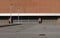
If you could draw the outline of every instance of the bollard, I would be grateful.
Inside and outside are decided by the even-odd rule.
[[[57,23],[60,23],[60,18],[58,18],[57,21]]]
[[[39,24],[42,23],[42,18],[38,18],[38,22]]]

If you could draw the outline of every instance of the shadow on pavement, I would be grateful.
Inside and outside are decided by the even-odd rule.
[[[5,25],[0,25],[0,27],[5,27],[12,26],[21,25],[23,24],[7,24]]]

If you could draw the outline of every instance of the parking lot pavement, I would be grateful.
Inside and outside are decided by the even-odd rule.
[[[57,23],[56,20],[43,20],[43,23],[42,24],[38,24],[37,22],[32,23],[34,22],[29,23],[25,23],[21,25],[12,26],[6,27],[4,27],[0,28],[0,38],[60,38],[60,24]]]

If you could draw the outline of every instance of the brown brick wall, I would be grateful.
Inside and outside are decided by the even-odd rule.
[[[58,12],[59,14],[60,10],[60,0],[11,0],[11,1],[13,4],[13,8],[12,12],[16,13],[17,12],[17,8],[21,8],[20,11],[21,12],[29,12],[33,13],[35,12],[44,13],[42,12],[46,13],[47,11],[47,13],[51,12],[52,13],[53,12],[54,13]],[[4,13],[9,12],[10,1],[8,0],[0,0],[0,12],[6,12]]]

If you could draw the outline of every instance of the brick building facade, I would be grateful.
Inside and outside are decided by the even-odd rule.
[[[10,10],[10,3],[12,3],[12,12],[16,13],[17,12],[17,8],[20,8],[19,12],[28,13],[46,13],[44,12],[49,13],[57,13],[55,12],[59,13],[60,11],[60,0],[0,0],[0,12],[3,13],[1,12],[6,13],[8,13]]]
[[[22,13],[59,13],[60,11],[60,0],[0,0],[0,13],[10,13],[8,12],[15,13],[19,12]],[[40,19],[37,20],[43,21],[41,19],[41,16]],[[60,18],[58,18],[58,22],[59,20]]]

